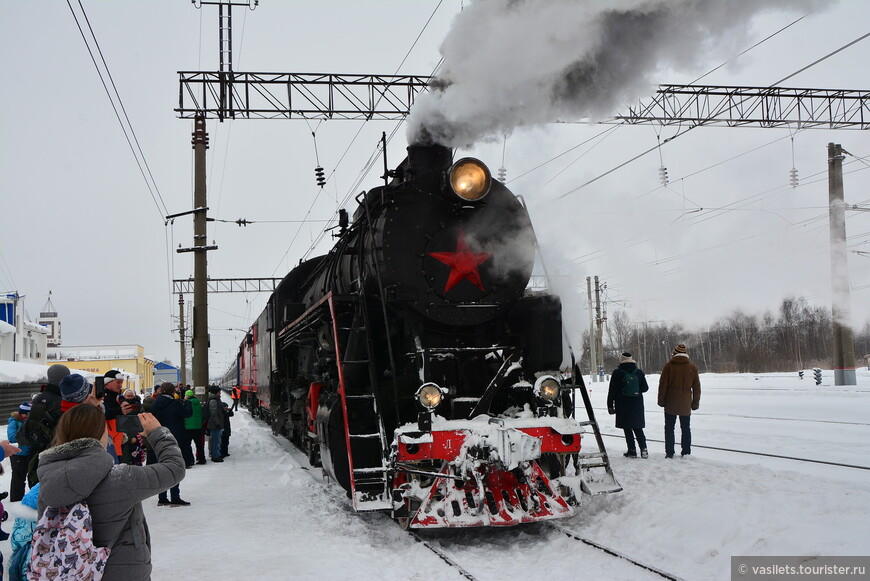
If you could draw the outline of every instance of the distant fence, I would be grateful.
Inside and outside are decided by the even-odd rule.
[[[9,417],[12,412],[17,410],[21,403],[32,400],[33,394],[40,392],[43,383],[0,383],[0,424],[4,425],[8,423]],[[0,435],[0,440],[6,439],[6,434],[4,430]]]

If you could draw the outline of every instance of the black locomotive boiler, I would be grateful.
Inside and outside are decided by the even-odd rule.
[[[594,425],[594,417],[582,423],[574,417],[576,393],[586,390],[559,371],[563,358],[561,303],[555,295],[527,290],[535,259],[536,241],[529,216],[521,201],[479,161],[468,157],[454,162],[449,148],[413,145],[388,184],[361,194],[351,221],[343,213],[336,243],[328,254],[301,263],[281,281],[241,346],[232,383],[241,384],[246,405],[308,453],[309,460],[346,489],[356,510],[385,510],[409,528],[510,525],[573,515],[580,492],[618,491],[599,438],[600,453],[580,452],[584,425]]]

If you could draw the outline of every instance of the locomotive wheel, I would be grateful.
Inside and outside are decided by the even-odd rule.
[[[306,438],[305,442],[305,446],[309,463],[313,467],[321,467],[322,465],[319,445],[315,439]]]

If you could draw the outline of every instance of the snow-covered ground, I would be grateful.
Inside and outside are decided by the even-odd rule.
[[[739,375],[702,375],[702,407],[692,418],[694,448],[691,458],[664,459],[661,414],[653,397],[658,376],[650,376],[651,392],[646,401],[650,459],[625,459],[622,437],[605,437],[617,478],[625,488],[621,493],[587,499],[576,517],[558,522],[564,529],[630,555],[637,560],[689,580],[729,579],[731,555],[866,555],[870,542],[870,471],[709,450],[704,445],[870,467],[870,371],[858,370],[858,387],[834,387],[832,374],[826,372],[822,386],[793,374]],[[303,455],[272,434],[268,427],[242,412],[234,416],[229,458],[223,463],[194,467],[181,484],[182,497],[193,504],[183,508],[156,507],[156,498],[145,503],[154,552],[153,579],[225,580],[267,579],[378,580],[457,580],[463,577],[381,514],[353,514],[341,490],[310,469]],[[503,530],[473,529],[423,533],[433,546],[439,547],[479,580],[657,579],[656,575],[580,543],[543,524]],[[604,408],[606,384],[592,383],[592,401],[606,434],[618,434]],[[8,473],[0,482],[8,490]],[[8,555],[8,541],[0,545]]]

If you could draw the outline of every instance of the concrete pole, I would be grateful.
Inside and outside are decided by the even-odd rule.
[[[597,336],[595,332],[592,297],[591,282],[591,277],[587,277],[587,292],[589,312],[589,346],[590,374],[592,382],[596,382],[598,377],[597,372],[597,358],[596,354]]]
[[[207,280],[207,249],[206,212],[207,208],[206,185],[206,152],[208,145],[208,139],[204,113],[197,113],[194,122],[193,142],[194,156],[194,300],[193,325],[193,379],[194,391],[198,397],[205,396],[207,387],[209,370],[208,359],[209,338],[208,333]]]
[[[187,368],[186,345],[184,314],[184,299],[183,294],[179,293],[179,330],[180,358],[181,384],[187,386]]]
[[[594,280],[595,290],[596,334],[595,336],[597,356],[595,375],[599,375],[599,371],[603,365],[602,325],[600,298],[600,288],[598,276],[596,274]]]
[[[850,298],[850,288],[847,257],[845,220],[845,209],[842,168],[843,152],[840,144],[828,143],[829,190],[829,212],[831,267],[833,335],[833,364],[836,386],[857,384],[856,377],[854,347],[851,325]]]

